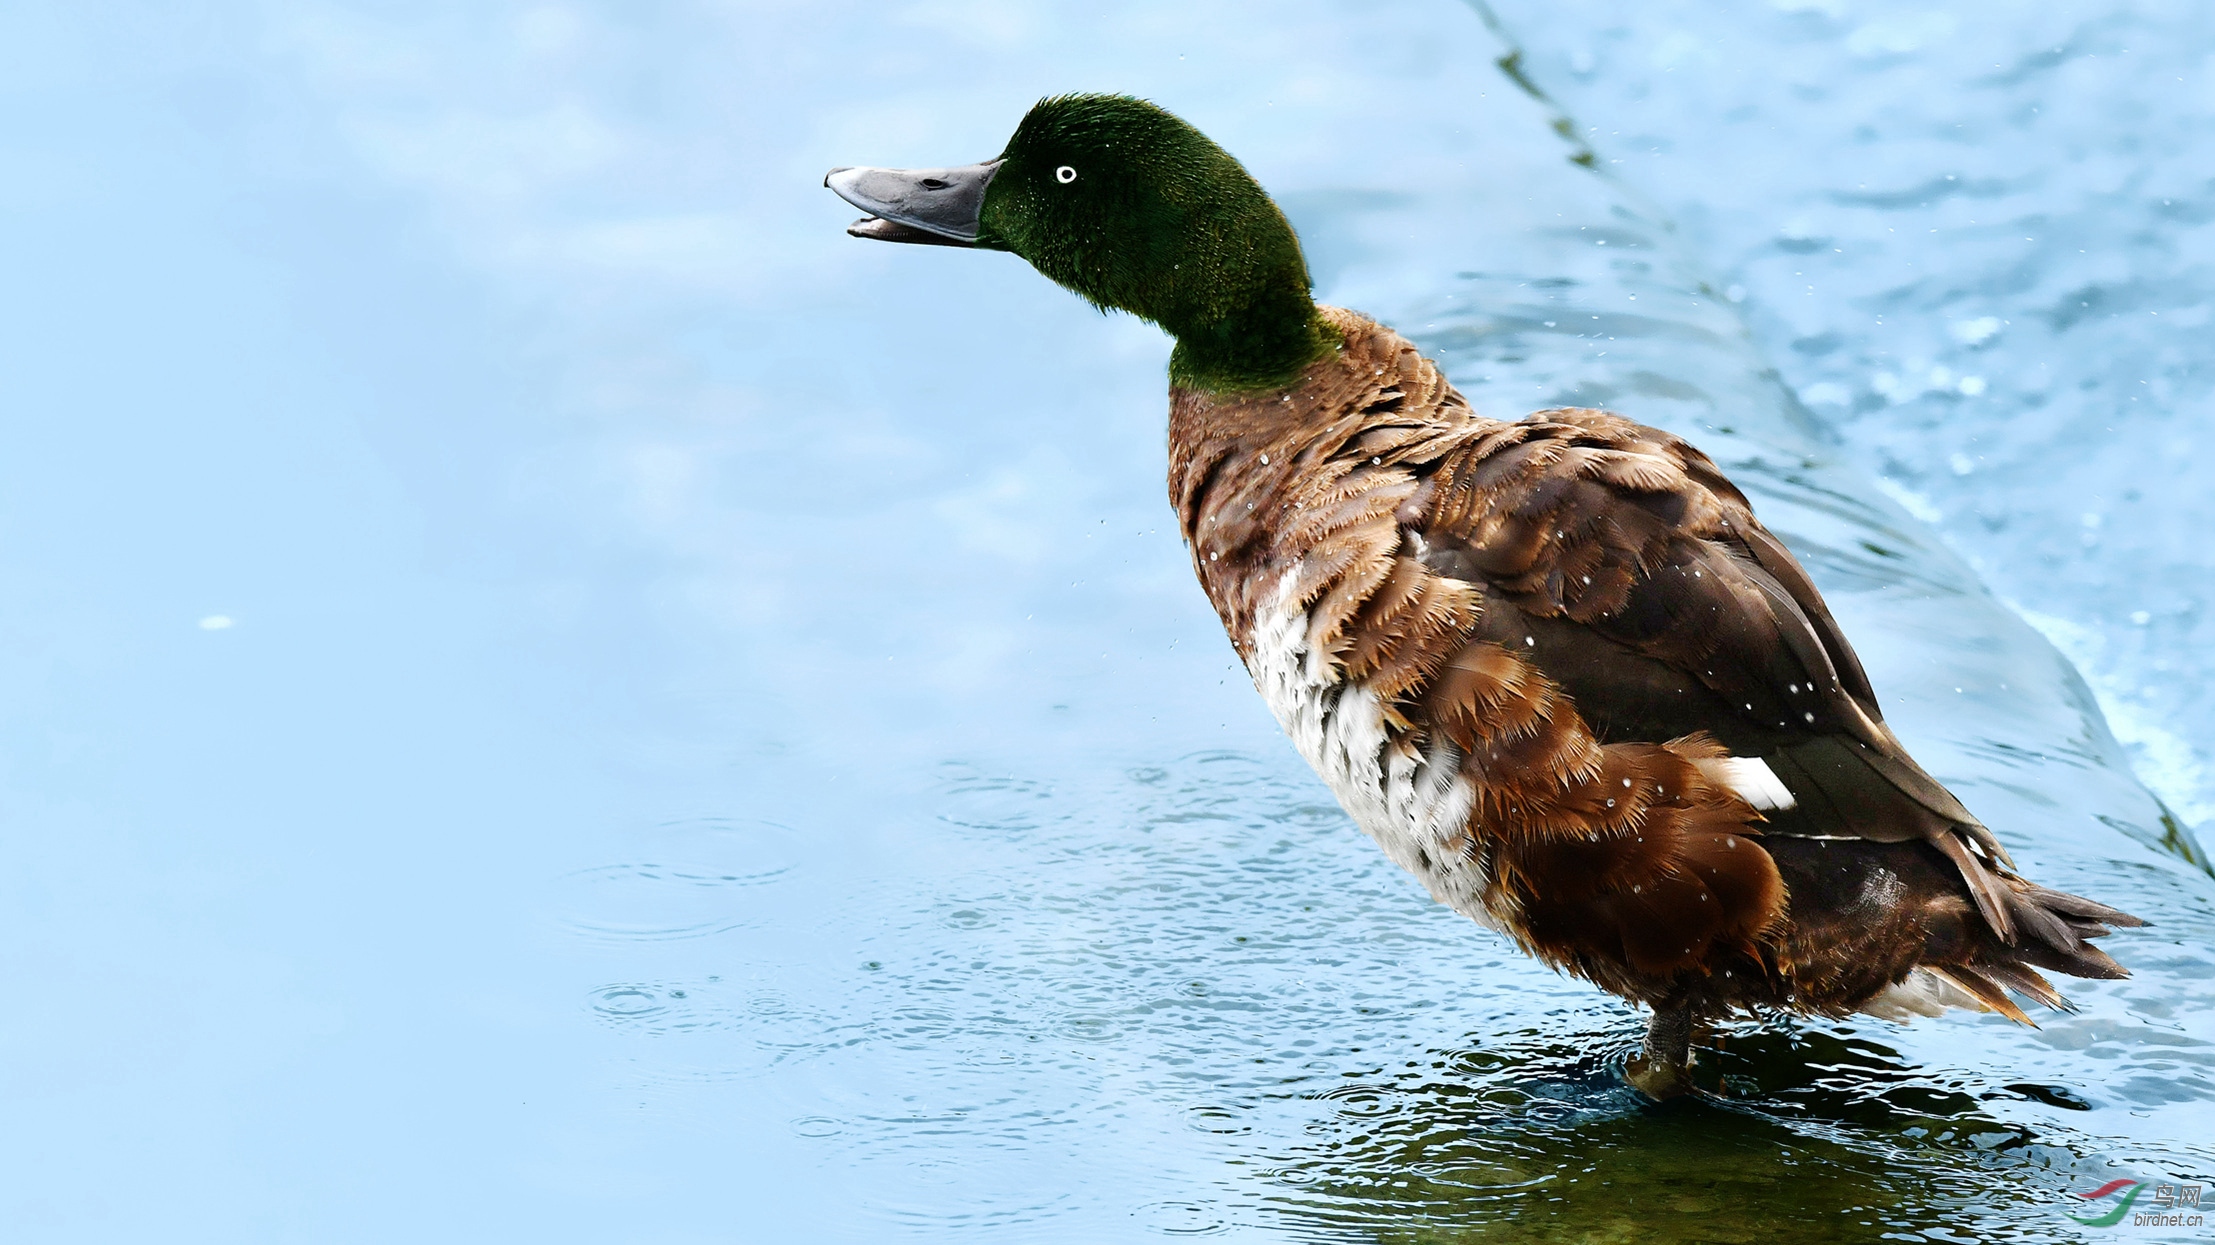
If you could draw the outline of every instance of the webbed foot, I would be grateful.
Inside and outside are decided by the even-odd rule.
[[[1643,1053],[1630,1059],[1625,1066],[1625,1079],[1635,1088],[1657,1103],[1692,1092],[1695,1088],[1690,1075],[1688,1063],[1675,1063],[1648,1059]]]

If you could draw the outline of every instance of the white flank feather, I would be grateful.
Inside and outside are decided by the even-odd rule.
[[[1782,811],[1794,808],[1797,802],[1790,790],[1778,779],[1768,765],[1759,757],[1727,757],[1697,760],[1693,764],[1711,781],[1728,788],[1760,811]]]
[[[1390,739],[1380,698],[1370,688],[1349,681],[1309,644],[1309,618],[1295,597],[1297,569],[1286,572],[1274,601],[1259,613],[1250,640],[1250,674],[1281,726],[1359,826],[1396,863],[1418,877],[1436,900],[1490,927],[1501,928],[1484,903],[1490,880],[1465,850],[1465,834],[1475,801],[1474,787],[1460,772],[1462,756],[1450,742],[1440,740],[1423,753],[1411,741]]]

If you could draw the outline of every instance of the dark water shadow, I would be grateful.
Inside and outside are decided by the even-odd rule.
[[[1272,1157],[1270,1176],[1287,1190],[1271,1198],[1271,1210],[1302,1238],[1388,1242],[1549,1241],[1845,1242],[1874,1240],[2057,1241],[2082,1239],[2069,1194],[2107,1171],[2094,1141],[2004,1120],[1984,1108],[1993,1099],[2028,1099],[2071,1110],[2084,1106],[2066,1086],[1981,1088],[1918,1069],[1877,1041],[1779,1022],[1737,1030],[1701,1058],[1700,1095],[1662,1104],[1649,1103],[1619,1079],[1627,1042],[1574,1043],[1525,1030],[1480,1050],[1442,1052],[1426,1067],[1387,1071],[1318,1096],[1330,1111],[1308,1127],[1309,1142]]]

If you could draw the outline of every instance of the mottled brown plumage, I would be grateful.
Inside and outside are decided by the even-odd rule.
[[[1507,933],[1533,954],[1630,1000],[1704,1014],[1760,1005],[1836,1015],[1868,1006],[1919,968],[1940,974],[1984,1006],[2024,1020],[2003,987],[2064,1006],[2037,969],[2108,978],[2124,971],[2086,941],[2133,917],[2022,881],[1989,831],[1912,759],[1885,725],[1864,671],[1807,576],[1710,460],[1680,439],[1598,410],[1555,409],[1507,423],[1481,417],[1404,338],[1351,312],[1323,309],[1345,346],[1281,390],[1225,395],[1178,387],[1172,396],[1170,490],[1205,591],[1283,722],[1369,831],[1445,900]],[[1784,789],[1766,812],[1754,807],[1736,758],[1760,758]]]

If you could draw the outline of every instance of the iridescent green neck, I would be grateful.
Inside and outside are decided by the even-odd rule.
[[[1170,380],[1181,386],[1220,392],[1252,391],[1290,384],[1307,366],[1337,349],[1339,337],[1321,318],[1310,294],[1308,271],[1295,232],[1283,214],[1246,172],[1225,154],[1218,166],[1207,202],[1180,225],[1170,269],[1141,282],[1127,308],[1161,325],[1178,340],[1170,362]]]
[[[1178,340],[1169,363],[1169,377],[1176,386],[1219,392],[1240,392],[1289,386],[1307,366],[1337,350],[1343,340],[1302,290],[1297,299],[1279,299],[1232,318],[1178,330],[1170,328]]]

